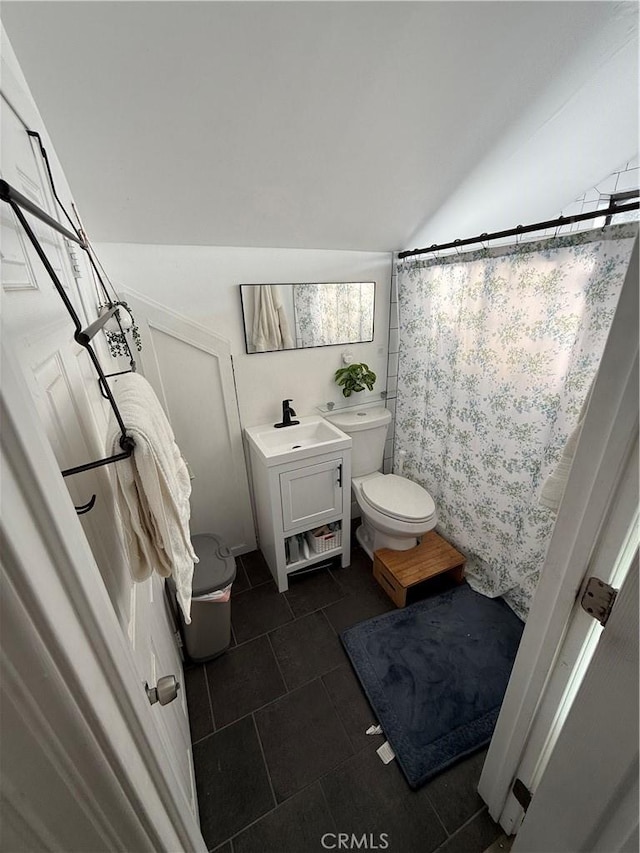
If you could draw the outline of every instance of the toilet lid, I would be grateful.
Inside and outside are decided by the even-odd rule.
[[[393,474],[389,474],[364,481],[362,485],[362,492],[369,504],[384,514],[409,522],[417,522],[429,519],[435,513],[435,505],[433,500],[426,490],[417,484],[405,478]]]

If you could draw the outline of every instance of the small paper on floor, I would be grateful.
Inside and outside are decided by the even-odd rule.
[[[366,735],[380,735],[384,732],[382,732],[382,727],[379,725],[371,725],[366,731]]]
[[[383,763],[387,764],[391,762],[395,758],[395,754],[390,745],[388,741],[384,741],[386,742],[376,750],[376,751]]]

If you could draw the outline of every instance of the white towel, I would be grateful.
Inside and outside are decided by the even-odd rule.
[[[128,434],[135,440],[135,448],[131,457],[114,464],[117,504],[122,519],[131,572],[134,581],[144,581],[155,569],[163,578],[173,574],[177,590],[177,598],[188,625],[190,620],[193,568],[198,559],[191,542],[189,526],[191,485],[187,466],[176,443],[171,426],[153,389],[144,377],[136,373],[127,373],[112,380],[111,388]],[[121,431],[112,412],[109,421],[107,445],[109,454],[121,452],[119,441]]]
[[[594,383],[594,378],[580,411],[578,422],[568,438],[559,460],[555,468],[549,475],[543,485],[538,503],[557,513],[566,487],[569,475],[591,397]]]

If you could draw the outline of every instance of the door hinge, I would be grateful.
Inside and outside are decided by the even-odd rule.
[[[595,577],[590,577],[581,600],[581,605],[584,610],[600,622],[604,626],[608,620],[616,598],[618,591],[608,584]]]
[[[532,798],[532,794],[529,790],[519,778],[516,778],[512,787],[512,793],[526,814]]]

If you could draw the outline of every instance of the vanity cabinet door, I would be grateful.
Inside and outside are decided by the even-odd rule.
[[[283,528],[285,532],[295,528],[299,529],[304,525],[306,530],[318,526],[326,521],[335,520],[336,516],[342,513],[342,458],[280,473],[280,485],[282,508]]]

